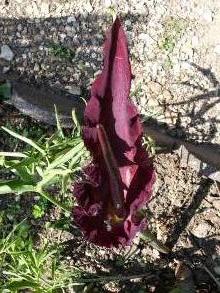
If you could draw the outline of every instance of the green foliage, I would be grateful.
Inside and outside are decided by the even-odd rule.
[[[36,219],[40,218],[44,216],[48,206],[48,202],[45,198],[41,197],[41,198],[38,202],[38,203],[33,205],[32,212],[33,217]]]
[[[71,60],[74,58],[75,54],[72,50],[62,45],[58,44],[54,44],[56,43],[50,45],[49,50],[51,54],[62,59]]]
[[[53,135],[48,138],[43,138],[36,142],[15,132],[4,127],[1,128],[15,138],[27,144],[28,148],[23,152],[0,152],[0,166],[13,174],[14,178],[9,180],[0,181],[0,194],[7,194],[9,193],[22,194],[26,192],[36,192],[43,196],[43,197],[67,211],[68,211],[68,207],[67,207],[56,200],[55,196],[51,196],[47,189],[54,186],[58,186],[61,194],[65,194],[68,190],[70,183],[74,178],[76,172],[80,170],[82,164],[87,157],[87,153],[82,140],[78,123],[70,136],[65,136],[57,118],[57,130]],[[42,207],[35,207],[35,216],[43,213]]]
[[[175,47],[178,40],[181,36],[187,25],[187,21],[184,19],[171,17],[165,21],[164,24],[164,32],[163,36],[159,42],[159,47],[164,50],[169,54],[172,53]],[[169,62],[171,61],[168,58]]]
[[[61,253],[60,249],[55,245],[51,246],[45,243],[41,248],[35,248],[30,234],[29,226],[23,222],[15,226],[13,230],[6,235],[3,234],[0,240],[0,286],[1,292],[22,292],[19,290],[30,290],[30,292],[40,292],[44,293],[61,292],[57,289],[67,288],[68,284],[72,283],[81,276],[81,271],[73,267],[71,271],[65,262],[61,261],[60,253]]]
[[[151,137],[145,136],[143,138],[143,146],[145,146],[149,153],[153,156],[156,154],[156,150],[157,148],[155,142]]]
[[[5,83],[0,83],[0,101],[5,100],[6,100],[10,99],[11,95],[11,85],[7,82],[3,82]]]

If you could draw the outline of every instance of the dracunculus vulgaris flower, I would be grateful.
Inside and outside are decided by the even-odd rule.
[[[131,78],[131,73],[126,36],[119,19],[117,18],[107,34],[104,46],[104,66],[102,72],[94,82],[91,88],[91,94],[84,115],[83,138],[86,146],[92,157],[92,161],[84,170],[84,179],[73,184],[73,192],[78,204],[74,209],[73,216],[76,223],[80,228],[87,240],[95,244],[109,248],[130,245],[137,232],[143,231],[147,224],[145,219],[140,216],[140,211],[149,201],[152,191],[152,186],[155,180],[155,175],[152,163],[146,151],[142,146],[142,127],[137,109],[129,97]]]

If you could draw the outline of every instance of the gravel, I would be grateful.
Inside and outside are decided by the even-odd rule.
[[[8,72],[9,68],[18,71],[24,81],[40,84],[48,84],[52,87],[64,89],[86,97],[91,84],[102,67],[102,46],[106,29],[111,25],[114,11],[118,12],[122,19],[127,33],[130,52],[132,69],[135,78],[132,83],[132,95],[143,115],[154,117],[161,122],[170,125],[176,134],[178,130],[185,134],[186,138],[199,142],[207,142],[220,143],[219,123],[220,101],[219,85],[220,79],[220,36],[219,32],[220,22],[220,0],[183,0],[179,1],[155,0],[116,1],[112,0],[79,1],[61,0],[52,1],[42,0],[31,1],[25,0],[9,1],[9,5],[5,5],[4,1],[0,1],[0,44],[1,50],[0,69]],[[185,212],[189,220],[185,228],[196,237],[203,238],[219,232],[219,195],[214,191],[209,192],[209,203],[201,199],[201,211],[193,216],[187,214],[187,208],[192,206],[191,198],[196,197],[200,184],[200,178],[189,167],[181,168],[176,154],[160,157],[156,163],[158,177],[155,189],[155,194],[149,206],[149,210],[155,216],[149,221],[159,238],[164,242],[175,235],[173,229],[181,220],[181,212]],[[182,235],[175,246],[192,246],[188,235]],[[146,249],[141,254],[148,255],[145,259],[157,260],[159,256],[150,249]],[[96,256],[102,256],[96,251]],[[105,250],[102,257],[107,255]],[[90,253],[90,247],[86,248]],[[216,249],[220,250],[218,244]]]
[[[1,47],[1,51],[0,58],[1,58],[7,61],[12,61],[12,60],[14,56],[14,54],[8,45],[2,45]]]

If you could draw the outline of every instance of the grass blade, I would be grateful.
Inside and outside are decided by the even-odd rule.
[[[61,125],[58,114],[57,108],[55,104],[54,105],[55,111],[55,115],[57,127],[58,132],[59,136],[63,138],[64,139],[65,138]]]
[[[63,154],[60,156],[49,165],[47,169],[48,170],[54,169],[55,167],[60,166],[70,160],[75,156],[79,154],[79,153],[83,153],[84,145],[84,144],[85,143],[81,142],[78,144],[65,154]]]
[[[22,141],[23,141],[39,151],[41,153],[44,155],[46,155],[45,151],[40,147],[33,141],[30,139],[18,134],[13,131],[6,128],[7,127],[2,126],[1,128],[12,136]]]
[[[0,156],[9,157],[16,157],[27,158],[27,155],[24,154],[20,152],[0,152]]]
[[[33,184],[25,182],[23,182],[20,180],[9,180],[11,181],[6,181],[0,182],[0,195],[11,193],[22,194],[20,193],[29,192],[33,192],[35,189]]]
[[[64,170],[60,169],[52,169],[51,171],[50,169],[48,173],[44,173],[43,175],[43,179],[38,183],[38,186],[42,187],[50,183],[50,185],[52,180],[53,184],[57,176],[65,176],[73,172],[71,171],[73,170],[67,170],[69,169]]]

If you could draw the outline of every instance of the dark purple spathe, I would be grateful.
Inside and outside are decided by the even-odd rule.
[[[90,152],[93,158],[93,162],[86,167],[84,171],[86,179],[80,182],[75,183],[73,187],[73,192],[77,199],[78,206],[74,208],[73,214],[75,221],[82,231],[88,240],[98,245],[108,247],[115,247],[129,245],[138,231],[142,231],[146,226],[146,221],[139,216],[139,212],[146,204],[149,200],[152,190],[152,186],[155,180],[155,176],[152,164],[141,144],[142,134],[142,127],[136,107],[129,98],[131,79],[131,72],[126,37],[124,31],[118,18],[117,18],[107,35],[104,47],[104,67],[102,72],[94,82],[91,89],[91,96],[85,110],[84,117],[83,137],[86,146]]]

